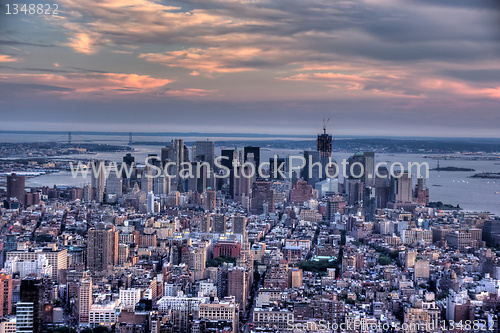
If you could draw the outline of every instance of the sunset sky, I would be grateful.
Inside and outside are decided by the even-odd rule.
[[[63,130],[278,133],[287,134],[314,134],[321,130],[323,117],[331,117],[331,132],[340,135],[451,136],[500,137],[500,9],[494,0],[198,0],[172,1],[132,0],[46,0],[37,3],[59,4],[59,15],[6,15],[6,4],[15,0],[0,0],[0,130]]]

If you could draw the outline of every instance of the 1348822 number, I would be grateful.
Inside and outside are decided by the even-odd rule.
[[[12,4],[6,4],[6,14],[9,15],[25,14],[30,15],[58,15],[58,4],[20,4],[14,3]]]

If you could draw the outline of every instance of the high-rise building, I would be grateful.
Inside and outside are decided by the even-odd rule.
[[[420,260],[415,262],[415,268],[414,266],[415,272],[415,280],[420,279],[428,279],[430,275],[430,268],[429,261]]]
[[[401,176],[397,179],[397,190],[396,195],[395,197],[396,201],[404,203],[405,202],[412,202],[413,195],[412,194],[412,180],[408,172],[404,172],[404,173],[397,176]]]
[[[320,156],[320,161],[322,165],[323,171],[330,161],[332,154],[332,144],[333,140],[332,135],[326,133],[326,124],[323,128],[323,134],[319,134],[317,138],[317,150]],[[321,178],[320,176],[320,180],[323,180],[327,178],[324,172]],[[331,170],[329,174],[334,174],[336,170]]]
[[[180,177],[181,163],[189,161],[189,153],[187,148],[184,144],[184,140],[180,139],[176,139],[171,141],[170,146],[163,148],[161,152],[161,159],[163,167],[167,162],[171,162],[175,163],[175,166],[167,170],[168,174],[175,176],[178,186],[182,186],[180,181]]]
[[[93,302],[92,293],[92,278],[88,276],[81,279],[79,286],[78,295],[78,319],[80,324],[85,323],[89,323],[89,316],[90,308]]]
[[[271,182],[267,181],[256,181],[253,185],[252,191],[251,210],[251,214],[263,214],[267,212],[274,212],[275,207],[274,194],[274,189],[271,188]]]
[[[93,161],[92,169],[93,168],[91,175],[91,187],[95,193],[95,200],[101,203],[104,201],[105,186],[106,182],[105,169],[105,161],[102,160],[98,161]]]
[[[228,175],[224,178],[219,179],[220,182],[217,188],[218,190],[222,189],[222,186],[224,183],[227,184],[226,179],[229,179],[229,193],[231,198],[234,198],[234,180],[235,180],[234,176],[233,161],[237,160],[237,149],[229,149],[227,150],[221,150],[221,156],[220,165],[230,170]]]
[[[199,305],[199,320],[207,320],[211,322],[217,321],[218,322],[226,322],[231,325],[231,332],[239,332],[238,323],[238,306],[235,302],[234,297],[228,297],[217,302],[211,303],[203,303]]]
[[[249,197],[251,191],[252,177],[247,177],[251,175],[251,166],[237,166],[235,176],[233,181],[234,187],[233,193],[234,195],[234,201],[238,202],[243,204],[244,199]]]
[[[18,202],[19,202],[24,205],[25,201],[25,194],[26,196],[25,187],[25,176],[19,175],[12,173],[11,175],[7,176],[7,198],[17,198]]]
[[[290,286],[293,288],[298,288],[302,287],[303,281],[303,273],[302,269],[296,267],[292,267],[289,271],[290,277]]]
[[[297,181],[297,183],[293,186],[290,197],[290,201],[295,204],[299,204],[300,205],[308,201],[313,198],[313,187],[310,185],[305,181]]]
[[[375,171],[375,153],[373,152],[365,152],[363,153],[364,157],[364,176],[363,178],[366,185],[374,187],[375,183],[376,176]]]
[[[498,219],[493,219],[487,220],[484,222],[482,234],[482,239],[486,242],[488,246],[499,246],[500,244],[500,219],[496,218]]]
[[[214,142],[207,139],[207,141],[196,141],[194,146],[193,147],[193,160],[198,162],[208,162],[210,166],[211,170],[213,170],[214,166],[214,156],[215,158]]]
[[[324,169],[320,159],[320,155],[319,151],[304,151],[305,166],[302,170],[302,177],[309,185],[314,186],[318,182],[324,177]]]
[[[213,232],[222,234],[226,233],[226,216],[223,214],[216,214],[214,217],[214,227]]]
[[[0,317],[3,317],[12,313],[12,287],[13,289],[12,283],[12,279],[10,274],[1,273],[0,276]]]
[[[326,127],[327,126],[323,127],[323,134],[319,134],[317,138],[317,151],[319,151],[321,157],[325,157],[330,158],[332,155],[332,144],[333,140],[332,135],[326,133]]]
[[[216,206],[216,191],[215,191],[211,189],[207,189],[207,190],[205,193],[205,198],[204,205],[206,210],[211,211],[215,210]]]
[[[122,171],[122,179],[126,179],[129,186],[130,184],[131,186],[130,182],[131,180],[135,180],[136,178],[135,162],[135,158],[130,154],[132,153],[127,153],[123,158],[122,160],[125,165]],[[127,170],[131,170],[130,174],[130,178],[127,177],[127,173],[125,169],[125,166]]]
[[[42,332],[43,319],[44,299],[45,287],[42,279],[30,279],[21,279],[20,292],[20,301],[23,303],[27,303],[25,307],[26,312],[25,313],[26,318],[30,317],[30,312],[32,313],[32,330],[29,332],[38,333]],[[19,311],[19,302],[17,306],[17,311]],[[30,311],[30,306],[27,304],[32,304]],[[26,322],[28,325],[28,320]]]
[[[253,158],[256,168],[260,165],[260,147],[246,146],[248,147],[244,147],[244,162],[247,162],[248,160],[248,156],[249,154],[253,154]]]
[[[110,175],[106,180],[106,197],[107,195],[106,201],[109,202],[113,202],[113,197],[116,196],[116,199],[121,198],[123,194],[122,179],[121,177],[118,177],[114,174],[110,174]]]
[[[415,193],[415,201],[420,204],[424,205],[428,205],[429,203],[429,189],[426,185],[425,179],[421,177],[417,179],[417,183]]]
[[[87,268],[93,272],[97,273],[110,271],[117,262],[118,256],[118,232],[114,231],[114,227],[110,229],[105,229],[103,225],[100,225],[96,228],[91,228],[88,232],[87,255]]]
[[[247,221],[246,217],[242,216],[238,214],[238,215],[233,216],[233,233],[240,234],[244,235],[246,230],[246,225]]]
[[[148,214],[152,214],[156,212],[155,209],[155,196],[153,192],[151,190],[147,195],[147,212]]]
[[[228,294],[235,297],[236,302],[240,304],[242,309],[245,309],[247,304],[250,289],[249,284],[249,273],[246,268],[242,267],[234,267],[229,269],[228,274]]]
[[[34,315],[34,311],[35,305],[33,302],[18,302],[16,308],[16,333],[28,333],[41,332],[41,330],[35,331]],[[41,325],[37,324],[37,329]]]
[[[287,173],[286,172],[286,163],[285,158],[281,158],[277,156],[274,157],[269,159],[270,171],[270,178],[274,180],[283,180],[288,177]],[[282,174],[283,172],[284,176]]]
[[[202,193],[204,193],[207,187],[207,178],[208,180],[207,174],[210,170],[208,166],[199,162],[191,162],[193,174],[192,177],[188,178],[188,191]]]

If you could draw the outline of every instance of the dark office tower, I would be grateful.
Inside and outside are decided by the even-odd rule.
[[[117,234],[114,230],[114,228],[110,229],[105,229],[103,225],[100,225],[96,228],[91,228],[88,232],[87,255],[87,268],[94,273],[106,272],[111,271],[116,261],[115,257],[118,253],[118,239]]]
[[[267,181],[258,181],[253,184],[252,190],[251,211],[252,214],[263,214],[269,212],[274,212],[275,203],[274,200],[274,189],[271,188],[271,182]]]
[[[220,300],[221,299],[225,297],[230,295],[228,293],[229,279],[229,273],[227,264],[222,265],[224,266],[219,267],[217,274],[217,296]]]
[[[243,204],[246,196],[248,198],[251,190],[252,178],[246,176],[251,175],[251,167],[244,166],[238,166],[236,169],[236,177],[234,177],[234,191],[233,189],[234,197],[234,201],[239,202]]]
[[[260,147],[246,146],[248,147],[244,147],[244,162],[247,162],[248,158],[248,156],[250,153],[254,153],[253,154],[255,165],[257,168],[260,164]]]
[[[387,204],[390,200],[390,196],[391,192],[390,189],[391,183],[389,178],[389,171],[384,167],[379,169],[379,175],[382,176],[375,179],[375,189],[376,207],[379,209],[387,208]]]
[[[348,204],[351,206],[359,204],[361,204],[363,200],[364,196],[364,187],[363,183],[359,180],[349,180],[348,183]]]
[[[332,135],[327,134],[326,131],[326,126],[324,126],[323,129],[323,134],[318,135],[317,140],[317,151],[319,151],[320,155],[320,161],[323,166],[323,170],[329,162],[332,155],[332,144],[333,140]],[[326,175],[324,173],[320,179],[322,180],[326,179]],[[332,175],[334,171],[335,170],[332,170]]]
[[[323,127],[323,134],[318,135],[317,140],[317,151],[319,151],[321,157],[327,157],[327,159],[331,157],[332,155],[332,144],[333,140],[332,135],[326,133],[326,127],[327,126]]]
[[[214,227],[213,232],[216,233],[222,234],[226,233],[226,216],[223,214],[216,214],[214,217]]]
[[[212,170],[213,170],[214,166],[214,158],[215,154],[214,143],[213,141],[207,141],[196,141],[194,146],[193,147],[193,160],[195,161],[204,162],[208,162]]]
[[[207,173],[208,167],[205,165],[200,164],[200,166],[198,166],[198,162],[191,162],[193,172],[193,176],[192,178],[188,178],[188,191],[202,193],[204,193],[207,187]],[[198,168],[199,170],[199,175],[198,172]]]
[[[359,152],[358,152],[353,155],[354,156],[349,157],[347,161],[348,163],[346,167],[346,178],[351,179],[357,179],[361,181],[364,181],[364,172],[365,158],[363,153]]]
[[[9,176],[7,176],[7,197],[8,199],[16,197],[18,201],[19,202],[23,204],[25,203],[25,176],[18,175],[14,173],[13,173]]]
[[[271,179],[276,180],[284,180],[284,179],[287,175],[286,170],[286,163],[284,158],[280,158],[276,156],[277,157],[274,157],[269,159],[270,167],[270,175]],[[285,176],[285,177],[281,176],[283,175],[278,171],[281,171]],[[276,176],[275,173],[275,169],[276,171]]]
[[[246,228],[246,224],[247,222],[246,217],[239,215],[235,215],[237,216],[233,216],[233,233],[240,234],[244,235]]]
[[[148,160],[150,165],[155,165],[153,166],[160,167],[160,169],[162,165],[161,161],[161,158],[156,154],[148,154]],[[155,172],[156,174],[156,171]]]
[[[342,212],[343,207],[345,206],[345,202],[342,196],[338,195],[337,196],[329,198],[327,202],[327,220],[329,221],[333,221],[335,217],[335,214]]]
[[[131,167],[134,162],[135,164],[135,160],[134,156],[131,155],[131,153],[127,153],[123,158],[123,163],[124,163],[129,167]]]
[[[222,150],[221,153],[220,165],[224,166],[230,170],[229,179],[229,193],[231,198],[234,198],[234,174],[233,161],[237,159],[237,153],[236,149],[232,149],[230,150]],[[227,179],[225,178],[220,178],[223,179]]]
[[[482,239],[486,242],[488,246],[493,246],[495,247],[500,245],[500,219],[496,219],[488,220],[484,222],[482,234]]]
[[[374,186],[375,184],[375,177],[376,179],[375,170],[375,156],[374,152],[365,152],[363,153],[364,159],[364,176],[363,178],[366,185],[370,186]]]
[[[376,192],[375,187],[366,186],[364,187],[363,200],[363,207],[365,219],[367,221],[374,221],[375,217],[376,205]]]
[[[126,183],[123,185],[128,185],[132,186],[131,181],[136,179],[135,160],[134,156],[133,156],[129,153],[127,153],[123,158],[122,160],[125,165],[123,169],[122,170],[122,178],[125,180],[122,182]],[[130,176],[130,178],[127,177],[127,172],[129,172]],[[126,170],[131,170],[131,168],[133,168],[131,172],[130,172]]]
[[[27,305],[26,309],[31,302],[33,305],[32,309],[32,328],[31,332],[36,333],[42,332],[44,302],[45,287],[42,279],[32,279],[29,278],[21,280],[20,291],[20,302]],[[26,317],[31,317],[31,316],[27,315]],[[18,319],[19,322],[19,316]]]
[[[320,155],[319,151],[304,151],[305,165],[302,171],[302,178],[310,185],[314,187],[315,184],[321,180],[319,179],[324,177],[324,169],[321,163],[320,159]]]
[[[234,159],[235,160],[237,157],[237,153],[236,149],[223,149],[225,150],[221,150],[221,155],[220,164],[225,167],[229,169],[231,169],[233,168],[232,164]]]
[[[175,167],[169,168],[168,171],[170,175],[176,175],[177,182],[180,180],[179,173],[181,167],[181,163],[189,160],[188,152],[187,148],[184,144],[184,140],[180,139],[176,139],[171,141],[170,145],[168,147],[162,148],[161,155],[162,166],[163,165],[168,162],[172,162],[175,163]]]

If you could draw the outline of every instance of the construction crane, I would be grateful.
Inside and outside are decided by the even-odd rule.
[[[325,135],[326,133],[326,129],[327,125],[330,120],[330,116],[328,119],[323,118],[323,129]]]

